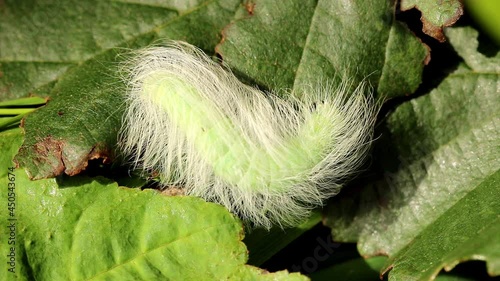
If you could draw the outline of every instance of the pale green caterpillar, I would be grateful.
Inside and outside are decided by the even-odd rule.
[[[186,193],[219,203],[254,225],[268,228],[275,224],[282,226],[295,225],[307,216],[312,208],[322,204],[323,200],[339,191],[342,180],[353,173],[363,160],[371,140],[376,110],[372,98],[365,96],[366,88],[364,82],[351,93],[346,93],[349,81],[335,88],[329,85],[318,87],[310,87],[297,98],[291,94],[285,99],[261,91],[243,84],[226,68],[213,61],[200,50],[186,43],[173,42],[164,47],[153,47],[140,51],[129,64],[127,108],[120,137],[121,146],[125,154],[130,156],[134,164],[149,172],[158,172],[163,185],[184,188]]]

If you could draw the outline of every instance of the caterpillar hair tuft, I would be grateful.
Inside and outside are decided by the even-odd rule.
[[[299,97],[292,94],[282,97],[243,84],[225,67],[212,60],[200,50],[184,42],[171,42],[162,47],[152,47],[141,50],[127,64],[127,77],[128,89],[126,101],[127,106],[120,135],[120,147],[136,166],[147,172],[158,171],[161,183],[167,186],[181,186],[187,195],[199,196],[209,201],[220,203],[252,225],[269,228],[273,225],[290,226],[300,223],[309,213],[311,209],[322,204],[325,199],[338,193],[343,181],[354,173],[365,158],[371,142],[377,107],[366,84],[362,83],[352,91],[348,90],[352,84],[348,79],[337,86],[329,84],[305,87]]]

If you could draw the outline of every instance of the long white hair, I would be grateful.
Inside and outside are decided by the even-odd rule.
[[[305,87],[299,98],[292,94],[282,98],[243,84],[225,67],[215,62],[194,46],[181,42],[171,42],[163,47],[152,47],[139,51],[128,64],[128,76],[127,108],[120,136],[121,148],[136,166],[147,172],[158,172],[161,183],[167,186],[182,187],[187,195],[199,196],[209,201],[218,202],[251,224],[268,228],[275,224],[282,226],[295,225],[307,217],[311,209],[322,204],[323,200],[338,193],[342,182],[358,168],[365,156],[370,144],[377,110],[366,83],[362,83],[352,91],[347,90],[352,86],[348,80],[337,86],[326,84],[317,86]]]

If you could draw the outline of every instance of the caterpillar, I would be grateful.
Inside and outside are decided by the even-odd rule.
[[[348,90],[352,84],[348,79],[336,87],[328,83],[312,87],[303,87],[300,95],[291,93],[282,97],[244,84],[225,66],[214,61],[199,49],[185,42],[172,41],[162,46],[151,47],[141,50],[126,64],[127,74],[126,108],[119,137],[120,148],[134,165],[148,173],[157,172],[161,185],[182,187],[186,194],[200,197],[206,200],[219,203],[253,226],[269,228],[275,224],[283,227],[296,225],[308,216],[311,209],[321,205],[325,199],[338,193],[344,180],[359,168],[369,148],[377,109],[366,84],[361,82],[352,92]]]

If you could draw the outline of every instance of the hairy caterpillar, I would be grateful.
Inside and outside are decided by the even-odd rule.
[[[351,93],[346,93],[350,82],[345,82],[336,88],[330,85],[306,88],[299,99],[291,94],[283,99],[273,94],[266,94],[242,83],[226,68],[213,61],[200,50],[186,43],[172,42],[165,47],[153,47],[142,50],[128,63],[128,80],[127,107],[120,136],[121,149],[130,157],[134,164],[149,172],[154,171],[159,173],[161,182],[167,186],[182,186],[186,193],[219,203],[254,225],[268,228],[275,224],[286,226],[297,224],[308,215],[311,209],[322,204],[323,200],[339,191],[341,182],[355,170],[363,160],[371,140],[376,107],[371,97],[365,97],[366,87],[364,82]]]

